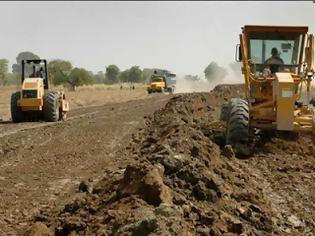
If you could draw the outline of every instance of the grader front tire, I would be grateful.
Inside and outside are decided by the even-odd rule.
[[[226,144],[233,146],[235,152],[241,155],[248,155],[249,153],[248,147],[249,139],[249,111],[248,104],[245,100],[241,99],[234,99],[230,104],[230,109],[229,114],[227,118],[226,139]]]

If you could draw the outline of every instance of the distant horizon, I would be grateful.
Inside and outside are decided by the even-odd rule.
[[[81,67],[93,72],[104,71],[106,66],[113,64],[124,70],[136,65],[142,69],[147,68],[160,68],[169,70],[179,75],[201,75],[206,66],[213,60],[219,65],[229,69],[229,64],[234,62],[235,49],[242,26],[250,24],[255,25],[280,25],[309,26],[310,32],[315,33],[315,4],[311,2],[282,2],[277,2],[0,2],[0,20],[7,23],[2,26],[2,32],[0,48],[0,58],[8,58],[10,72],[17,56],[21,51],[29,51],[47,60],[60,59],[70,61],[74,67]],[[303,12],[303,16],[295,14],[297,11]],[[285,8],[286,14],[282,14]],[[33,11],[37,14],[29,14]]]

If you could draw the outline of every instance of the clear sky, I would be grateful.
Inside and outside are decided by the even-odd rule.
[[[43,58],[52,59],[59,58],[71,61],[74,66],[83,67],[94,72],[105,69],[106,65],[117,64],[122,70],[138,64],[141,68],[148,68],[157,67],[169,69],[178,74],[201,74],[204,69],[211,61],[215,61],[221,65],[225,66],[234,61],[235,46],[238,42],[238,35],[243,25],[248,24],[289,25],[307,25],[314,34],[315,32],[315,5],[312,1],[296,2],[276,2],[272,1],[260,2],[130,2],[0,2],[0,20],[1,24],[0,45],[0,58],[7,58],[12,64],[20,51],[31,51]]]

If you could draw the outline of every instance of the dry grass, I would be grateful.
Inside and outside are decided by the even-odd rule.
[[[70,109],[75,109],[80,107],[101,105],[104,104],[122,102],[145,97],[146,95],[146,91],[144,86],[139,84],[135,84],[136,90],[131,90],[127,84],[124,84],[122,90],[120,90],[120,85],[101,85],[85,86],[79,87],[74,91],[66,91],[68,90],[62,87],[51,88],[54,90],[65,91],[66,96],[70,103]],[[12,93],[19,88],[16,86],[6,86],[4,87],[0,86],[0,119],[4,120],[8,120],[10,117],[10,98]]]

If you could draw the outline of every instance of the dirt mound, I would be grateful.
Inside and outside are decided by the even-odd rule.
[[[169,189],[163,182],[162,175],[163,177],[163,169],[159,168],[154,168],[153,166],[145,165],[136,165],[134,166],[128,166],[124,174],[124,177],[120,183],[117,190],[117,197],[122,198],[132,195],[139,195],[144,200],[151,205],[158,206],[162,203],[172,204],[172,196]]]
[[[240,90],[229,87],[218,86],[210,93],[196,93],[176,96],[171,99],[166,106],[147,119],[147,127],[134,135],[131,142],[116,158],[128,157],[129,162],[118,171],[107,170],[104,179],[94,186],[92,193],[84,193],[75,200],[64,207],[62,211],[56,214],[42,212],[42,221],[58,235],[67,235],[74,233],[81,235],[221,235],[243,234],[245,235],[304,234],[315,231],[314,205],[312,197],[315,192],[315,184],[311,183],[314,177],[314,144],[308,136],[301,137],[300,141],[285,140],[280,137],[263,141],[257,147],[256,154],[248,160],[239,160],[230,155],[233,151],[227,147],[223,150],[214,142],[217,133],[222,132],[224,126],[217,119],[218,104],[223,101],[225,96],[241,95]]]
[[[222,98],[226,98],[225,99],[232,97],[243,97],[244,93],[244,84],[220,84],[216,86],[215,86],[213,90],[212,89],[211,94],[213,94]]]

